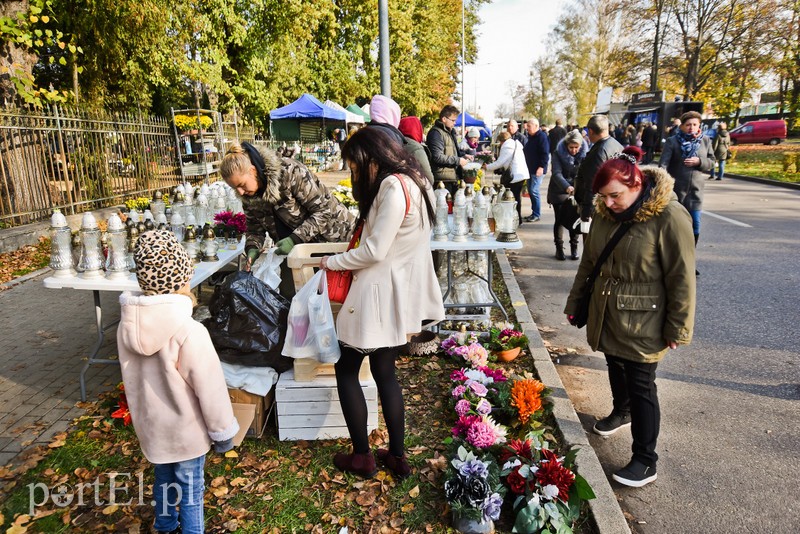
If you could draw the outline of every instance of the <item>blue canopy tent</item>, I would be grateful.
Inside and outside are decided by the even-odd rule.
[[[479,119],[474,118],[470,114],[466,112],[462,112],[462,114],[459,114],[455,123],[455,127],[462,127],[462,119],[467,127],[476,127],[485,128],[486,126],[485,122]]]
[[[331,122],[338,123],[343,127],[346,120],[345,112],[325,105],[313,96],[305,92],[295,101],[285,106],[270,111],[270,129],[273,138],[282,141],[306,140],[313,142],[317,142],[326,138],[326,124]]]

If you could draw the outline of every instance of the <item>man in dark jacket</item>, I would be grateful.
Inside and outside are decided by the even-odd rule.
[[[557,146],[560,141],[566,136],[567,132],[565,128],[563,127],[561,119],[557,119],[554,126],[548,133],[548,137],[549,145],[551,153],[555,152]]]
[[[531,222],[535,222],[539,220],[541,216],[541,200],[539,191],[543,176],[547,173],[547,168],[549,163],[550,151],[550,147],[548,137],[546,133],[540,129],[538,119],[532,118],[525,122],[525,126],[528,140],[523,149],[530,177],[528,184],[528,190],[532,206],[532,214],[524,220]]]
[[[454,126],[460,111],[455,106],[447,105],[441,110],[439,117],[427,135],[426,143],[430,152],[430,163],[435,182],[442,181],[451,193],[455,192],[458,178],[461,174],[460,169],[468,163],[469,159],[459,150]]]
[[[653,161],[654,153],[655,149],[660,145],[660,140],[657,126],[654,124],[647,124],[644,129],[642,135],[642,149],[644,153],[642,164],[644,165],[649,164]]]
[[[581,220],[587,221],[592,217],[593,204],[592,183],[595,175],[602,164],[616,154],[622,151],[623,147],[620,143],[610,136],[608,118],[603,115],[595,115],[588,120],[587,128],[589,140],[592,146],[579,168],[575,183],[574,198],[580,203]]]

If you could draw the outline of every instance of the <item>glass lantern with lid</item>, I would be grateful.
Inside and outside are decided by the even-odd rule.
[[[153,220],[157,222],[159,218],[159,215],[165,213],[165,208],[166,204],[163,200],[163,196],[161,192],[157,190],[153,193],[152,198],[150,205],[150,210],[152,214]]]
[[[184,235],[185,239],[182,244],[186,250],[189,256],[195,263],[199,262],[202,254],[199,244],[196,238],[196,231],[194,226],[187,228]]]
[[[433,231],[433,241],[447,241],[449,232],[448,215],[449,207],[446,199],[447,193],[443,195],[441,194],[437,195],[437,198],[435,210],[435,223]]]
[[[493,209],[498,233],[497,242],[515,242],[519,241],[516,231],[519,222],[515,199],[512,191],[508,188],[503,194],[502,199],[497,202]]]
[[[474,240],[481,241],[487,240],[491,232],[488,221],[489,211],[489,207],[483,194],[478,194],[475,199],[473,211],[472,227],[472,236]]]
[[[50,232],[51,242],[50,268],[54,271],[54,277],[69,277],[76,274],[73,268],[72,237],[71,230],[67,223],[65,216],[58,210],[54,210],[51,220]]]
[[[127,278],[129,269],[128,246],[126,229],[120,219],[116,214],[112,214],[108,220],[107,232],[109,247],[106,261],[107,279],[120,279]]]
[[[203,238],[201,243],[202,255],[202,261],[207,262],[212,262],[219,261],[219,258],[217,254],[219,247],[213,227],[206,225],[203,231]]]
[[[88,279],[98,278],[104,276],[102,271],[104,260],[101,247],[101,233],[96,220],[92,213],[85,213],[83,217],[82,224],[80,231],[81,241],[81,252],[78,267],[81,277]]]
[[[453,236],[452,240],[455,242],[460,242],[467,241],[468,238],[469,228],[467,217],[467,210],[466,201],[463,189],[458,189],[456,192],[453,208],[453,219],[452,232]]]

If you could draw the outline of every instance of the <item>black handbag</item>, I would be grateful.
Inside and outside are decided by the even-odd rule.
[[[513,175],[511,170],[517,147],[516,141],[515,144],[514,151],[512,155],[512,158],[507,167],[503,171],[501,175],[501,186],[508,187],[512,183],[513,179]]]
[[[603,265],[617,244],[633,224],[624,222],[611,238],[601,253],[591,273],[587,278],[585,282],[583,294],[578,304],[578,309],[575,314],[570,320],[570,323],[578,328],[584,327],[588,321],[590,303],[593,292],[594,283]]]

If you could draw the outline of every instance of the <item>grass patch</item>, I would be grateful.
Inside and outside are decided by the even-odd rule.
[[[741,145],[732,147],[736,157],[726,162],[725,172],[727,173],[766,178],[783,182],[800,183],[800,172],[783,172],[783,153],[790,152],[800,154],[800,146],[795,145],[762,146],[758,145]]]

